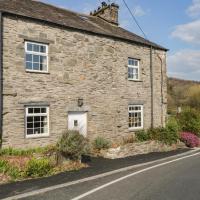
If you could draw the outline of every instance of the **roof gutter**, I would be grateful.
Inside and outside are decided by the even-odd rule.
[[[3,131],[2,127],[3,123],[2,124],[3,120],[3,14],[0,10],[0,148],[2,147]]]

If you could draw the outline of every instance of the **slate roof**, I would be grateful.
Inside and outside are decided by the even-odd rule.
[[[65,9],[59,8],[49,4],[34,0],[0,0],[0,11],[20,16],[44,21],[65,27],[76,29],[84,31],[114,38],[128,41],[148,46],[151,46],[155,48],[167,51],[167,49],[157,44],[143,38],[118,26],[115,26],[97,17],[78,13],[73,12]]]

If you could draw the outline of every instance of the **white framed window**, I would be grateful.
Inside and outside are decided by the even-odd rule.
[[[26,41],[25,44],[25,51],[26,55],[25,59],[26,71],[35,72],[48,72],[48,46],[47,44],[43,44],[39,43],[31,42]]]
[[[129,129],[143,129],[143,105],[129,105],[128,109],[129,117]]]
[[[31,138],[38,137],[49,136],[49,107],[47,106],[27,106],[25,109],[26,114],[25,118],[26,116],[26,138]]]
[[[139,69],[139,60],[131,58],[128,58],[128,80],[139,80],[140,76],[139,78],[139,72],[140,74]]]

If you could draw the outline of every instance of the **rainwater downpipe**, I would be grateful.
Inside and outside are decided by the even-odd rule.
[[[3,120],[3,14],[4,13],[0,12],[0,148],[2,147],[3,131],[2,127],[3,123],[2,124]]]

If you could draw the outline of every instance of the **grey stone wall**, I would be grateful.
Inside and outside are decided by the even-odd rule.
[[[67,115],[68,111],[77,110],[77,99],[80,97],[84,99],[84,105],[82,110],[88,111],[88,138],[92,140],[98,136],[101,136],[112,140],[116,140],[129,134],[128,123],[128,106],[130,103],[137,104],[144,104],[144,128],[150,127],[151,121],[151,103],[150,74],[150,48],[141,46],[118,40],[83,33],[68,29],[63,29],[46,24],[18,18],[6,17],[4,21],[3,73],[4,77],[3,83],[4,87],[3,94],[3,146],[26,147],[31,147],[44,145],[55,143],[62,133],[67,127]],[[47,102],[50,106],[50,136],[45,138],[29,139],[25,139],[24,109],[24,105],[32,102]],[[24,58],[25,58],[24,39],[49,43],[49,73],[47,74],[25,72]],[[154,91],[154,125],[159,126],[165,123],[166,105],[161,102],[161,62],[157,55],[158,54],[163,56],[163,73],[164,83],[163,85],[164,103],[166,103],[166,73],[165,52],[157,50],[153,53]],[[136,82],[127,80],[127,67],[128,57],[140,59],[141,75],[141,81]]]

